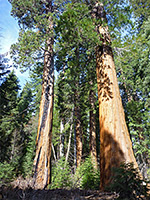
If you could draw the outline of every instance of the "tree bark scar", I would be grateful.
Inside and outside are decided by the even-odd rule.
[[[50,182],[50,166],[51,148],[52,128],[53,112],[54,92],[54,70],[53,49],[53,38],[49,38],[46,42],[46,46],[47,50],[45,51],[44,66],[43,75],[42,92],[40,108],[39,121],[37,137],[37,141],[36,146],[37,144],[36,154],[34,162],[35,172],[35,181],[34,185],[35,189],[42,189],[46,187]]]
[[[41,151],[42,147],[40,147],[40,149],[38,153],[38,157],[36,162],[35,169],[34,178],[36,178],[37,174],[36,172],[37,170],[40,158]]]

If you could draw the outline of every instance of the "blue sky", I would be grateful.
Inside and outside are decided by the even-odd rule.
[[[0,38],[0,43],[1,47],[0,51],[1,53],[5,53],[5,52],[9,51],[10,45],[16,42],[18,37],[18,28],[17,21],[12,17],[10,13],[11,11],[11,4],[7,1],[9,0],[0,0],[0,25],[2,38]]]
[[[0,0],[0,32],[1,36],[0,41],[0,53],[2,54],[8,52],[10,48],[11,44],[16,43],[18,37],[19,29],[17,22],[11,15],[11,4],[7,1],[9,0]],[[20,85],[23,87],[24,83],[25,85],[26,80],[28,77],[28,73],[24,73],[22,74],[17,68],[17,70],[15,69],[17,77],[18,77],[20,81]]]

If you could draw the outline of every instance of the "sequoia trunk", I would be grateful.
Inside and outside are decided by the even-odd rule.
[[[120,95],[117,79],[112,50],[110,44],[111,44],[110,37],[108,31],[108,27],[100,24],[96,27],[101,39],[102,44],[96,47],[96,66],[97,80],[98,90],[99,110],[100,132],[100,168],[101,174],[100,185],[100,189],[103,190],[111,181],[111,168],[119,166],[122,162],[131,163],[131,161],[134,165],[134,167],[138,167],[137,163],[135,159],[129,134],[125,120],[124,110],[122,105],[122,101]],[[104,10],[102,4],[97,3],[93,10],[93,17],[100,19],[106,23],[106,18]]]
[[[54,91],[54,71],[53,50],[53,37],[51,36],[46,42],[46,47],[44,61],[43,81],[42,86],[42,93],[40,105],[40,109],[38,126],[38,130],[36,142],[36,155],[34,161],[34,170],[35,168],[34,176],[35,180],[34,185],[35,189],[42,189],[46,187],[50,182],[50,164],[51,152],[52,130],[53,111]],[[50,32],[50,36],[53,29],[53,24],[51,16],[47,19],[49,20],[48,31]],[[48,12],[52,12],[52,4],[50,0],[47,0],[47,5],[46,3],[47,11]]]

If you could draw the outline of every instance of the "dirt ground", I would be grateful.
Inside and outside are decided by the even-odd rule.
[[[87,190],[73,189],[69,190],[63,189],[54,189],[50,190],[50,189],[41,190],[37,190],[33,189],[32,184],[32,180],[25,180],[21,178],[19,178],[10,184],[0,185],[0,200],[114,200],[118,198],[119,196],[120,195],[113,192],[101,192],[98,190]],[[142,198],[146,200],[150,200],[150,194],[149,192],[149,197],[147,198]],[[148,188],[150,192],[150,186],[150,185],[148,185],[149,186]],[[141,198],[137,198],[139,200],[141,200]],[[127,200],[131,200],[129,199],[127,198]]]
[[[17,188],[9,188],[4,187],[0,188],[0,200],[112,200],[117,199],[118,195],[115,193],[101,193],[100,191],[86,190],[81,190],[77,189],[71,190],[58,189],[52,190],[41,190],[25,189],[25,190]]]

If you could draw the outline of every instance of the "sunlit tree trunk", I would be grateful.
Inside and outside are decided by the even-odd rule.
[[[98,166],[97,162],[97,158],[96,143],[96,121],[95,106],[96,99],[95,97],[95,93],[91,88],[89,96],[90,110],[90,153],[93,165],[93,166],[96,170]]]
[[[46,42],[46,47],[44,61],[43,81],[42,86],[42,93],[40,105],[40,109],[38,126],[38,130],[36,142],[36,155],[34,161],[34,170],[35,168],[34,177],[35,178],[34,187],[37,189],[42,189],[46,187],[50,182],[50,164],[51,152],[52,130],[53,111],[54,91],[54,71],[53,50],[53,37],[51,36],[50,37]],[[49,21],[48,30],[50,33],[50,35],[52,34],[53,26],[52,18],[50,17],[49,16]],[[50,0],[47,0],[46,8],[47,12],[52,12],[52,4]]]
[[[65,120],[61,119],[60,128],[60,158],[64,156],[64,131],[63,133],[64,129],[64,122],[63,121]]]
[[[55,163],[57,159],[56,157],[56,154],[55,149],[53,144],[50,146],[52,146],[52,150],[54,158]]]
[[[136,168],[138,167],[137,163],[135,159],[133,151],[129,133],[126,125],[124,111],[122,105],[122,101],[120,95],[117,79],[113,56],[112,50],[110,45],[111,45],[110,37],[108,31],[108,27],[100,24],[96,27],[101,39],[101,45],[97,46],[96,51],[96,66],[97,80],[98,90],[99,110],[100,132],[100,168],[101,174],[100,185],[100,189],[103,190],[111,181],[111,174],[112,176],[111,168],[119,166],[123,162],[132,162]],[[94,8],[92,13],[94,18],[101,19],[106,25],[106,16],[103,7],[102,3],[97,3]]]

